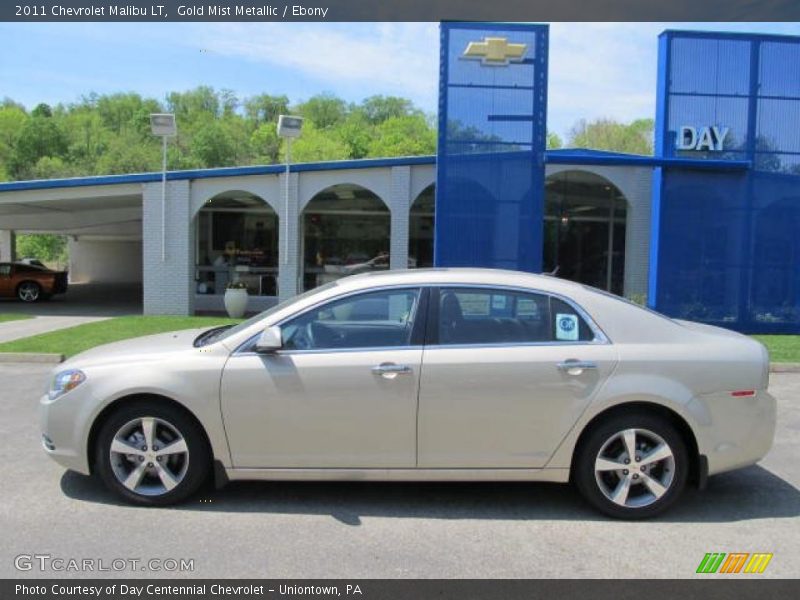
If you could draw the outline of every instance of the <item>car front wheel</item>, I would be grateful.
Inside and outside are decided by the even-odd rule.
[[[602,422],[591,430],[576,456],[575,481],[581,493],[598,510],[614,518],[635,519],[651,517],[661,513],[676,501],[686,486],[689,465],[687,447],[680,434],[667,420],[650,414],[617,415]]]
[[[167,505],[182,501],[197,491],[207,478],[209,472],[210,456],[204,436],[198,425],[181,410],[172,406],[146,402],[133,404],[116,411],[103,423],[97,439],[95,461],[96,471],[107,487],[127,501],[143,505]]]

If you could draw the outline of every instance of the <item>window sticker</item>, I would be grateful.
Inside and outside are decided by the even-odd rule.
[[[572,314],[556,313],[556,339],[563,341],[577,341],[579,331],[577,315]]]
[[[504,295],[492,295],[492,310],[505,310],[507,303],[507,297]]]

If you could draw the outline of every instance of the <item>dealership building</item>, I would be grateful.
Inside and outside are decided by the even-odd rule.
[[[551,273],[645,302],[668,315],[718,324],[746,332],[800,332],[800,38],[772,35],[666,31],[659,38],[655,156],[642,156],[583,149],[545,150],[548,32],[544,25],[468,23],[442,23],[438,155],[434,156],[291,164],[289,173],[280,165],[168,172],[164,190],[160,173],[0,183],[0,262],[12,256],[15,231],[68,234],[72,282],[140,284],[145,314],[187,314],[223,311],[223,293],[228,282],[244,281],[250,293],[249,310],[254,311],[347,274],[385,268],[400,269],[436,266],[484,266]]]

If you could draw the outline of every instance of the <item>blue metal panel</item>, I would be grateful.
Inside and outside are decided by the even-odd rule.
[[[720,324],[744,332],[800,333],[800,200],[800,38],[684,32],[663,33],[659,50],[659,89],[656,150],[659,157],[680,155],[704,161],[752,160],[752,169],[736,172],[703,173],[668,165],[657,172],[653,206],[653,233],[651,244],[650,304],[669,315]],[[675,152],[675,133],[682,125],[730,127],[725,151]]]
[[[486,266],[531,271],[541,271],[542,249],[544,159],[546,119],[548,27],[543,25],[471,23],[441,23],[439,121],[434,262],[438,266]],[[525,44],[523,56],[502,66],[491,65],[479,60],[465,58],[464,53],[471,41],[481,43],[488,37],[505,39],[508,44]]]

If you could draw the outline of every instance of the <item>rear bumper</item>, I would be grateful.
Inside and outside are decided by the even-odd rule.
[[[776,423],[776,399],[765,390],[758,390],[754,396],[744,397],[732,397],[729,391],[702,395],[693,401],[692,411],[697,418],[698,425],[697,432],[699,453],[707,457],[708,463],[708,476],[754,464],[766,455],[773,443]]]
[[[57,294],[66,293],[68,286],[68,274],[65,272],[61,273],[57,273],[55,277],[53,285],[52,294]]]

